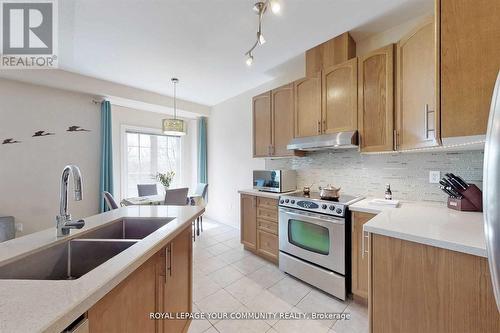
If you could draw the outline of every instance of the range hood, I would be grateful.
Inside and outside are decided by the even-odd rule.
[[[287,145],[287,150],[312,151],[324,150],[333,149],[349,149],[358,148],[358,135],[357,131],[347,131],[345,132],[339,132],[330,134],[326,134],[315,136],[295,138]]]

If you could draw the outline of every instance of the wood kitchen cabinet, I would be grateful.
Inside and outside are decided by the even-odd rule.
[[[494,298],[487,258],[462,253],[379,235],[370,234],[370,290],[369,305],[371,332],[380,333],[403,332],[407,333],[420,332],[468,332],[483,333],[500,332],[500,316]]]
[[[376,215],[372,214],[359,212],[352,212],[351,235],[351,290],[354,296],[359,298],[365,302],[368,300],[368,271],[369,265],[367,252],[368,248],[368,238],[367,233],[363,233],[363,225]]]
[[[153,256],[116,287],[94,305],[88,312],[89,328],[89,332],[93,333],[106,332],[114,332],[119,333],[126,332],[130,333],[139,332],[156,332],[156,321],[149,319],[149,313],[157,311],[156,303],[157,295],[156,283],[157,267],[157,256]]]
[[[164,248],[155,254],[100,300],[88,311],[89,332],[115,332],[119,333],[126,332],[170,332],[175,333],[187,331],[189,320],[150,320],[150,313],[156,312],[186,313],[191,311],[192,297],[192,253],[191,224],[190,224]]]
[[[241,234],[241,241],[245,248],[266,259],[274,263],[278,263],[279,252],[278,247],[278,200],[276,199],[250,195],[245,194],[241,194],[241,205],[240,210],[241,216],[240,226]]]
[[[171,313],[190,313],[192,308],[192,228],[187,228],[182,232],[172,241],[167,246],[162,252],[160,263],[160,268],[161,274],[158,275],[158,289],[163,296],[161,299],[162,312]],[[187,331],[188,319],[176,319],[174,320],[164,320],[158,323],[163,327],[159,332],[168,333],[175,333]]]
[[[253,107],[253,157],[266,157],[271,155],[272,137],[272,122],[271,99],[271,92],[268,92],[254,97],[252,101]]]
[[[294,137],[294,104],[293,83],[278,88],[271,91],[272,126],[272,138],[271,155],[281,157],[294,155],[294,150],[287,150],[287,146]]]
[[[322,73],[322,124],[321,128],[323,134],[327,134],[345,131],[353,131],[357,130],[357,106],[357,57],[340,64],[324,69]]]
[[[441,112],[441,134],[443,138],[476,135],[482,135],[486,133],[491,100],[493,89],[500,67],[500,1],[494,0],[437,0],[438,19],[440,23],[440,40]]]
[[[257,215],[256,206],[256,197],[251,195],[241,194],[240,199],[240,223],[241,241],[244,246],[250,250],[257,250],[257,226],[256,213]]]
[[[300,152],[296,152],[292,150],[287,150],[287,146],[294,136],[294,102],[293,83],[291,83],[257,96],[253,97],[253,157],[282,157],[298,155],[304,155]]]
[[[321,123],[322,117],[321,113],[322,109],[322,101],[321,96],[322,92],[321,87],[321,71],[314,76],[298,80],[294,82],[295,112],[295,137],[304,137],[317,135],[321,134]]]
[[[387,46],[371,52],[363,56],[358,58],[358,126],[360,141],[360,148],[362,152],[371,152],[390,151],[394,149],[394,99],[394,45],[391,44]]]
[[[440,144],[440,119],[439,104],[437,97],[438,86],[436,85],[437,61],[435,29],[435,22],[432,17],[419,27],[400,40],[397,45],[397,96],[396,100],[397,120],[397,129],[396,144],[398,149],[410,149],[436,146]]]
[[[356,44],[348,32],[342,34],[306,51],[306,77],[315,77],[317,73],[322,71],[332,66],[343,63],[348,60],[356,56]]]

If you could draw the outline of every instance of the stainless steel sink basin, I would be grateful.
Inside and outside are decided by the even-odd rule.
[[[173,220],[173,218],[157,218],[153,219],[149,218],[148,219],[136,218],[124,218],[116,221],[97,229],[84,234],[78,239],[135,239],[139,240],[144,238],[169,222]]]
[[[61,244],[55,245],[22,258],[0,267],[0,279],[22,279],[45,280],[63,280],[76,279],[87,273],[131,246],[137,242],[133,240],[83,240],[77,239],[67,241]]]

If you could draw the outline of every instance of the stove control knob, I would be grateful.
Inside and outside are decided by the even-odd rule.
[[[327,205],[325,204],[323,204],[322,207],[322,209],[327,209]]]
[[[339,214],[343,213],[342,212],[342,209],[339,208],[335,211]]]
[[[284,200],[282,198],[280,201],[280,204],[283,204],[284,202]]]
[[[285,199],[285,203],[289,203],[289,199]]]
[[[291,204],[295,204],[295,200],[291,200]]]
[[[335,206],[334,205],[330,205],[329,208],[332,212],[333,211],[335,210]]]

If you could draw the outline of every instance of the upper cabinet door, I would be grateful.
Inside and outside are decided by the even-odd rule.
[[[299,80],[294,83],[295,111],[295,137],[304,137],[317,135],[321,134],[321,83],[320,72],[315,77],[307,78]]]
[[[294,103],[293,84],[288,84],[279,88],[272,90],[271,95],[271,99],[273,126],[272,146],[271,150],[272,156],[289,156],[294,155],[294,152],[287,150],[287,146],[294,137]]]
[[[352,131],[357,130],[357,65],[357,57],[341,64],[329,68],[323,71],[322,78],[322,111],[322,133],[328,134],[343,131]]]
[[[254,97],[252,101],[253,105],[253,140],[254,144],[253,149],[253,157],[266,157],[271,155],[272,135],[272,123],[271,100],[271,95],[270,91]]]
[[[361,151],[368,152],[389,151],[394,149],[393,145],[394,117],[393,85],[394,81],[394,44],[385,47],[369,53],[359,58],[358,71],[358,125],[361,143],[360,143]]]
[[[397,98],[396,102],[397,114],[397,141],[398,149],[408,149],[428,147],[439,145],[439,103],[436,103],[436,67],[436,49],[435,26],[432,18],[400,41],[397,46]]]
[[[496,77],[500,68],[500,0],[442,0],[438,2],[440,16],[441,70],[441,118],[442,138],[475,135],[482,135],[486,133],[491,99]]]

